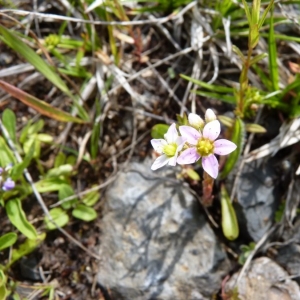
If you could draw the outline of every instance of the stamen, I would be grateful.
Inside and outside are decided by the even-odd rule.
[[[164,146],[163,149],[164,154],[168,156],[169,157],[173,157],[176,153],[177,148],[177,144],[175,143],[173,144],[169,144]]]
[[[197,148],[197,152],[203,157],[208,156],[211,154],[213,154],[214,146],[213,142],[206,138],[201,138],[200,140],[199,138],[196,148]]]

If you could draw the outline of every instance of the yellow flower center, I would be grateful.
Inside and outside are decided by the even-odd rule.
[[[210,140],[206,138],[200,138],[197,143],[196,148],[198,153],[202,156],[207,156],[211,154],[213,154],[214,148],[214,146],[213,141]]]
[[[177,144],[176,143],[172,143],[172,144],[165,145],[163,148],[163,150],[164,154],[165,154],[169,157],[173,157],[176,153],[177,148]]]

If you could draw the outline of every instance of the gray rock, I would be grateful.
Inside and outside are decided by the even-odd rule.
[[[225,253],[216,239],[214,233],[199,210],[199,205],[196,200],[183,186],[179,181],[168,179],[166,174],[150,171],[150,165],[133,163],[130,169],[139,171],[140,173],[135,172],[121,173],[106,193],[106,202],[101,223],[102,236],[101,234],[100,254],[102,261],[99,268],[98,281],[100,285],[107,289],[113,299],[128,299],[183,300],[211,299],[212,295],[218,292],[221,286],[222,277],[229,271],[230,265]],[[172,172],[174,179],[174,169],[165,168]]]
[[[293,226],[294,227],[289,227],[285,228],[284,232],[282,237],[284,241],[283,245],[277,247],[277,254],[275,257],[276,262],[277,262],[288,271],[290,275],[292,275],[300,285],[300,244],[299,246],[300,240],[300,221],[299,216]]]
[[[274,216],[279,204],[280,198],[279,187],[276,183],[277,178],[274,166],[271,162],[259,159],[245,165],[241,176],[237,193],[238,204],[237,209],[237,214],[241,231],[248,234],[254,241],[258,241],[272,225],[274,221]]]
[[[248,272],[243,276],[236,287],[236,284],[238,273],[234,274],[226,284],[225,287],[225,292],[227,296],[232,295],[235,285],[238,298],[233,299],[248,300],[264,300],[268,299],[277,300],[300,300],[300,292],[298,284],[290,279],[286,271],[273,261],[266,257],[262,257],[253,261]]]

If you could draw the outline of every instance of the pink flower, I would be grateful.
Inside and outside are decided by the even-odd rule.
[[[177,159],[177,164],[189,164],[197,162],[202,157],[202,164],[203,168],[211,177],[215,178],[218,176],[219,166],[216,156],[214,154],[222,155],[226,155],[234,151],[237,147],[233,142],[223,139],[216,140],[220,133],[220,124],[218,120],[212,120],[205,125],[203,129],[203,133],[190,126],[180,126],[179,130],[181,134],[186,140],[190,147],[182,152]]]
[[[167,164],[168,164],[175,167],[177,159],[178,155],[178,152],[181,151],[184,145],[186,140],[183,137],[179,136],[176,127],[175,123],[173,123],[169,128],[166,134],[164,135],[165,139],[153,139],[152,138],[151,143],[155,151],[161,154],[154,162],[151,167],[152,171],[162,167]]]

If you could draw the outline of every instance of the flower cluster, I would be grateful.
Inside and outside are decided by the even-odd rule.
[[[217,178],[219,170],[219,165],[215,154],[222,155],[226,155],[232,152],[236,149],[236,145],[231,141],[224,139],[216,140],[220,133],[221,129],[220,123],[211,109],[207,109],[205,116],[205,121],[198,115],[190,113],[188,117],[189,125],[179,126],[179,131],[181,135],[180,137],[174,123],[170,126],[167,132],[164,136],[165,139],[152,139],[151,143],[155,151],[161,154],[154,162],[151,169],[155,170],[168,164],[175,167],[176,164],[191,164],[197,162],[200,158],[202,161],[202,166],[205,172],[209,174],[213,178]]]
[[[8,170],[11,169],[11,165],[8,166],[2,169],[0,166],[0,186],[3,191],[7,191],[12,190],[15,186],[15,182],[9,177],[8,176]]]

